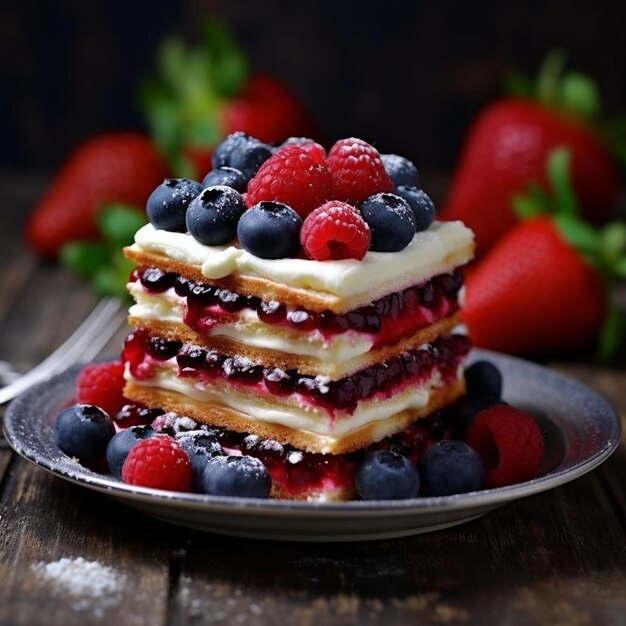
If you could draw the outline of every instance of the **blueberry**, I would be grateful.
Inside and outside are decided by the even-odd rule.
[[[271,147],[248,135],[240,131],[230,134],[224,141],[219,144],[214,153],[212,161],[214,170],[225,166],[235,168],[241,171],[247,182],[252,177],[263,163],[266,160],[271,156],[272,151]]]
[[[216,495],[265,498],[269,495],[271,488],[271,478],[265,465],[259,460],[250,456],[230,456],[215,456],[208,459],[202,477],[202,489],[206,494]]]
[[[165,179],[162,184],[157,187],[148,198],[146,208],[148,219],[155,228],[169,231],[182,232],[186,231],[185,222],[185,213],[192,200],[204,189],[200,183],[187,179]]]
[[[228,243],[235,237],[238,221],[247,208],[240,193],[227,186],[215,186],[205,189],[189,206],[186,217],[187,228],[192,236],[201,243],[208,245],[222,245]]]
[[[401,156],[393,154],[382,154],[381,156],[385,169],[395,186],[407,185],[408,186],[419,186],[419,178],[416,166],[409,160]]]
[[[280,202],[263,201],[244,213],[237,227],[237,235],[241,244],[244,249],[257,257],[271,259],[284,258],[294,255],[298,250],[300,243],[299,239],[302,220],[295,210]]]
[[[202,183],[203,187],[205,188],[213,186],[225,186],[230,187],[241,193],[245,192],[247,185],[246,179],[240,170],[230,167],[225,166],[211,171],[206,175]]]
[[[201,489],[203,473],[209,458],[216,456],[222,456],[225,454],[220,444],[207,431],[199,430],[182,433],[176,437],[178,441],[187,453],[190,459],[195,486]]]
[[[363,217],[371,229],[371,240],[370,249],[375,251],[388,252],[394,252],[404,249],[414,237],[416,230],[416,223],[414,214],[406,200],[396,195],[389,193],[379,193],[368,198],[359,206]]]
[[[413,498],[417,496],[420,488],[420,477],[415,467],[403,456],[395,452],[377,450],[368,454],[356,470],[355,479],[356,490],[361,498],[367,500],[380,500]]]
[[[432,200],[424,191],[413,186],[399,186],[394,191],[395,194],[405,199],[413,211],[416,222],[416,230],[419,232],[428,229],[434,220],[435,214],[435,206]]]
[[[454,440],[446,440],[440,442],[428,449],[420,460],[419,469],[425,491],[430,495],[435,496],[449,495],[478,490],[482,488],[484,481],[484,467],[483,462],[478,452],[463,442]]]
[[[152,437],[155,433],[154,429],[149,425],[140,425],[131,427],[121,431],[114,435],[107,445],[106,452],[106,457],[109,468],[112,474],[121,480],[123,464],[131,449],[140,441]]]
[[[500,397],[502,390],[502,377],[498,368],[490,362],[486,361],[477,361],[465,370],[465,378],[467,390],[467,394],[471,397],[479,397],[483,396]]]
[[[59,416],[55,425],[55,440],[60,449],[69,456],[77,458],[82,461],[94,461],[104,454],[108,443],[115,433],[115,429],[112,421],[108,414],[97,406],[85,404],[77,404],[64,409]]]

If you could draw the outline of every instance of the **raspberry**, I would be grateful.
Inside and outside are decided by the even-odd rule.
[[[307,256],[318,261],[354,258],[360,260],[364,257],[370,245],[371,233],[369,227],[354,207],[339,201],[331,201],[314,210],[304,221],[300,235],[300,240]]]
[[[337,141],[328,153],[327,162],[332,180],[332,197],[352,204],[356,204],[372,195],[393,190],[393,184],[385,168],[379,153],[375,148],[361,139],[349,138]]]
[[[115,415],[127,401],[123,395],[124,380],[123,376],[124,366],[120,360],[111,362],[88,365],[83,369],[78,378],[76,392],[76,403],[96,405],[104,410],[110,415]]]
[[[314,208],[318,207],[330,197],[331,185],[330,174],[325,164],[318,161],[316,157],[312,155],[306,147],[294,145],[289,145],[280,149],[262,165],[255,177],[249,183],[246,198],[247,205],[251,207],[262,201],[279,201],[286,204],[295,210],[304,219]]]
[[[141,441],[132,448],[122,466],[122,478],[125,483],[145,487],[149,487],[174,491],[188,491],[191,483],[192,473],[190,460],[188,455],[174,438],[167,435],[160,434]]]
[[[466,441],[468,445],[477,450],[483,459],[485,466],[485,483],[487,487],[499,487],[529,480],[535,477],[541,465],[545,448],[541,431],[533,417],[509,406],[498,406],[480,411],[468,430]]]

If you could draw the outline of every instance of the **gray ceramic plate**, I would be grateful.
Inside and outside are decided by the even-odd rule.
[[[452,496],[422,498],[398,501],[358,501],[343,503],[313,503],[183,494],[129,486],[109,477],[95,473],[73,462],[58,449],[53,439],[53,424],[61,408],[71,401],[78,369],[74,369],[30,390],[13,402],[6,413],[4,425],[6,439],[20,455],[59,477],[103,493],[156,518],[196,529],[231,535],[278,540],[323,541],[347,541],[400,537],[444,528],[474,519],[507,502],[551,489],[574,479],[593,469],[612,453],[620,441],[621,429],[619,417],[605,399],[578,382],[545,368],[514,358],[475,350],[472,358],[489,359],[501,369],[505,381],[503,396],[506,401],[535,414],[545,434],[546,453],[540,478],[508,487]]]

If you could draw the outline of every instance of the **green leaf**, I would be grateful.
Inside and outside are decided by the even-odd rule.
[[[596,230],[578,218],[565,214],[558,214],[554,219],[559,230],[562,234],[570,243],[584,254],[595,259],[599,245],[600,237]]]
[[[613,264],[612,268],[614,275],[620,278],[626,278],[626,259],[623,258]]]
[[[553,49],[547,56],[543,64],[538,77],[536,91],[538,100],[547,105],[556,105],[559,97],[559,82],[566,63],[566,56],[563,50],[559,49]]]
[[[571,154],[568,148],[561,147],[555,149],[549,154],[547,168],[548,178],[552,186],[554,193],[554,204],[557,213],[568,215],[578,215],[579,210],[577,198],[572,188],[570,180],[570,168]]]
[[[530,219],[545,212],[542,204],[537,202],[536,199],[530,195],[519,195],[512,198],[512,206],[517,216],[521,219]]]
[[[145,215],[136,209],[127,205],[119,204],[107,204],[100,211],[97,217],[98,225],[105,239],[113,246],[119,248],[133,243],[135,232],[147,222]]]
[[[219,139],[221,135],[220,130],[215,120],[210,117],[203,116],[193,120],[189,120],[184,129],[183,138],[184,145],[188,146],[209,148],[215,144]]]
[[[221,97],[228,98],[238,94],[246,83],[248,76],[248,64],[231,33],[223,22],[216,20],[211,20],[204,25],[204,41],[206,52],[210,57],[214,71],[215,89]]]
[[[610,267],[621,260],[626,251],[626,223],[622,222],[614,222],[604,227],[600,232],[599,252],[606,264]]]
[[[163,85],[152,79],[147,79],[140,84],[139,95],[141,106],[151,131],[152,136],[159,147],[168,158],[180,148],[181,121],[180,114],[180,108],[175,96]]]
[[[61,250],[59,256],[60,260],[63,265],[82,277],[86,278],[92,275],[108,264],[110,251],[104,245],[90,242],[71,242],[64,245]]]
[[[113,267],[103,267],[92,277],[91,284],[95,291],[101,295],[111,295],[125,298],[129,297],[126,288],[126,282],[121,280],[121,277],[117,269]]]
[[[602,361],[606,361],[616,353],[617,349],[621,346],[625,325],[624,315],[619,309],[612,295],[609,295],[607,299],[607,309],[603,326],[600,333],[596,354],[596,358]]]
[[[591,120],[599,116],[601,107],[600,97],[595,82],[590,78],[581,73],[573,72],[568,72],[563,78],[561,82],[559,98],[559,103],[560,107],[573,115],[584,119]]]

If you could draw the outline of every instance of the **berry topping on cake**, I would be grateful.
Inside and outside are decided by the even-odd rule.
[[[101,408],[110,415],[114,415],[127,402],[123,396],[124,378],[124,364],[120,361],[114,361],[105,363],[87,365],[81,372],[77,380],[76,399],[77,403],[95,405]]]
[[[333,146],[328,154],[327,161],[332,180],[332,198],[352,204],[356,204],[377,193],[392,191],[394,185],[386,171],[378,151],[372,146],[361,139],[353,138],[338,140]]]
[[[465,370],[465,377],[467,392],[468,396],[476,398],[486,396],[500,398],[502,391],[502,376],[499,370],[495,365],[488,361],[477,361]]]
[[[236,235],[238,221],[246,209],[244,201],[240,193],[227,186],[214,186],[206,189],[189,205],[186,217],[187,228],[192,236],[201,243],[208,245],[223,245],[230,242]]]
[[[537,474],[541,465],[545,449],[542,433],[533,417],[515,408],[508,406],[497,406],[480,412],[475,418],[467,433],[467,443],[481,454],[485,465],[485,483],[487,487],[500,487],[533,479]]]
[[[296,211],[282,202],[268,201],[262,201],[244,213],[237,227],[237,236],[242,247],[253,255],[263,258],[272,259],[288,257],[294,255],[299,247],[299,240],[302,220]]]
[[[420,487],[420,477],[414,465],[405,457],[395,452],[380,450],[368,453],[357,469],[355,476],[355,484],[358,495],[365,500],[379,500],[404,499],[417,497]]]
[[[158,434],[145,440],[138,442],[130,451],[122,467],[122,478],[125,483],[134,485],[182,492],[188,491],[192,476],[191,464],[187,454],[176,440],[168,435]]]
[[[138,442],[149,438],[155,435],[154,429],[149,425],[139,425],[128,428],[117,433],[113,437],[109,442],[106,449],[106,459],[111,473],[118,478],[122,479],[122,469],[124,462],[131,450]]]
[[[240,131],[227,136],[217,147],[212,158],[213,168],[217,169],[225,166],[235,168],[241,171],[247,181],[254,175],[262,164],[272,155],[272,151],[271,147],[248,135]]]
[[[401,156],[394,154],[382,154],[381,159],[387,173],[391,179],[395,187],[402,186],[411,186],[415,187],[419,186],[419,178],[416,166],[409,160]]]
[[[150,408],[141,404],[133,403],[127,403],[117,413],[111,416],[116,427],[124,429],[134,426],[149,424],[165,411],[159,408]]]
[[[55,425],[55,440],[60,449],[69,456],[78,458],[83,462],[95,461],[103,455],[109,441],[115,435],[115,429],[109,415],[99,407],[87,404],[77,404],[64,409],[59,416]]]
[[[185,213],[190,203],[203,189],[202,185],[198,182],[182,178],[184,179],[166,179],[152,192],[147,201],[146,210],[149,221],[157,229],[179,232],[185,232]]]
[[[248,206],[253,206],[262,201],[278,201],[287,204],[300,214],[304,218],[314,209],[330,198],[331,186],[330,175],[325,163],[321,163],[308,150],[305,146],[289,145],[278,150],[259,170],[255,177],[249,182],[247,195],[246,199]]]
[[[247,187],[247,180],[240,170],[230,167],[225,166],[211,171],[205,176],[202,182],[202,186],[206,188],[214,186],[225,186],[230,187],[241,193],[245,192]]]
[[[428,229],[434,220],[435,214],[435,206],[432,200],[424,191],[413,186],[399,186],[394,190],[394,194],[399,196],[406,200],[413,211],[416,222],[416,231],[419,232]]]
[[[314,210],[305,220],[300,235],[300,240],[307,256],[318,261],[347,259],[351,258],[359,260],[363,259],[370,245],[371,232],[369,227],[355,208],[348,204],[338,201],[331,201]]]
[[[485,477],[485,471],[481,457],[475,450],[462,441],[446,440],[438,443],[427,450],[419,462],[419,471],[423,488],[428,495],[435,496],[441,496],[480,490],[483,485]]]
[[[392,193],[380,193],[367,198],[360,206],[360,211],[372,232],[370,248],[374,251],[385,252],[394,252],[404,249],[412,240],[416,231],[415,217],[408,203],[402,198]]]
[[[265,498],[269,496],[271,488],[271,478],[265,465],[259,459],[249,456],[230,456],[215,456],[208,459],[203,473],[201,486],[204,492],[213,495]]]
[[[158,268],[154,267],[152,268],[148,268],[141,274],[140,281],[143,286],[152,293],[159,293],[165,291],[174,285],[175,279],[175,275],[168,272],[164,272]]]

